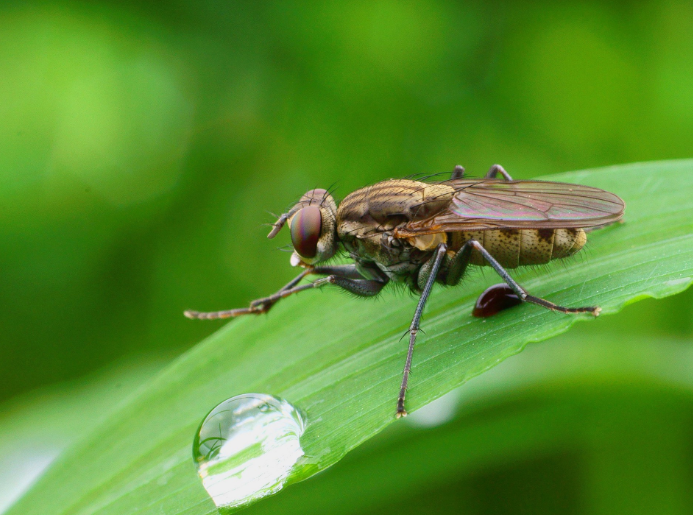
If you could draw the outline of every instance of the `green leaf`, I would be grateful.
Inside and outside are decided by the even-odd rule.
[[[235,320],[169,366],[98,429],[62,457],[9,513],[14,514],[195,514],[216,513],[196,474],[190,449],[196,427],[209,410],[227,397],[250,392],[270,393],[286,399],[307,414],[308,426],[300,442],[311,465],[303,468],[298,480],[332,465],[352,449],[394,422],[395,405],[407,344],[400,338],[410,323],[416,299],[390,291],[373,301],[355,299],[327,289],[286,299],[267,316]],[[693,160],[639,164],[563,174],[545,179],[593,185],[616,193],[627,201],[626,222],[592,234],[584,253],[544,270],[524,270],[511,273],[529,292],[564,305],[600,305],[605,316],[640,298],[669,296],[688,288],[693,278]],[[567,330],[574,322],[592,318],[561,315],[530,305],[519,306],[484,321],[470,316],[473,303],[486,284],[500,281],[490,272],[471,276],[460,288],[435,288],[424,316],[423,329],[414,357],[414,368],[407,399],[409,411],[413,411],[520,351],[528,342],[542,340]]]
[[[427,513],[461,514],[498,513],[575,513],[575,506],[581,506],[580,513],[690,513],[692,504],[689,493],[687,447],[693,419],[693,341],[655,336],[642,331],[624,339],[622,329],[615,334],[597,326],[615,326],[637,314],[632,308],[600,324],[581,324],[569,333],[542,344],[530,345],[519,355],[503,363],[429,405],[407,419],[412,424],[395,424],[351,453],[328,472],[296,486],[247,510],[243,515],[316,514],[356,514],[403,515]],[[441,412],[449,414],[444,423],[430,424]],[[428,412],[432,417],[419,419]]]
[[[141,354],[136,357],[119,360],[82,378],[37,389],[0,404],[0,514],[4,512],[41,473],[55,457],[75,443],[81,433],[94,429],[118,408],[119,404],[146,381],[160,371],[171,358],[162,354],[152,355]]]

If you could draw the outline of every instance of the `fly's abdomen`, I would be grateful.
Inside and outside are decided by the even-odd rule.
[[[520,249],[519,262],[520,266],[525,265],[544,264],[554,259],[567,257],[579,251],[584,245],[586,241],[586,235],[583,229],[524,229],[520,231],[522,244]]]
[[[450,233],[453,250],[459,249],[467,240],[476,239],[504,268],[512,268],[527,265],[545,264],[552,260],[569,256],[580,250],[586,242],[586,235],[583,229],[501,229],[491,230]],[[470,263],[479,266],[488,266],[488,263],[477,250],[473,250]]]

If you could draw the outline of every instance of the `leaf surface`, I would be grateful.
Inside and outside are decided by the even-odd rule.
[[[285,299],[267,316],[235,320],[174,362],[126,402],[109,420],[64,454],[9,514],[211,514],[217,511],[199,482],[191,457],[191,445],[196,428],[206,413],[223,399],[246,392],[268,393],[284,398],[307,414],[308,426],[301,441],[307,460],[296,479],[302,479],[335,463],[354,448],[394,422],[395,405],[406,351],[406,339],[401,339],[409,324],[417,300],[390,290],[375,300],[360,300],[326,289]],[[636,164],[556,175],[545,179],[594,186],[618,194],[627,202],[625,222],[591,234],[586,249],[575,257],[540,270],[520,270],[510,272],[529,292],[565,306],[600,305],[604,316],[618,311],[626,304],[648,297],[659,298],[681,292],[693,282],[693,160]],[[577,321],[591,319],[558,314],[525,304],[484,320],[470,316],[477,295],[489,284],[501,281],[490,271],[471,275],[459,288],[436,288],[426,308],[406,404],[412,412],[523,349],[525,345],[563,332]]]

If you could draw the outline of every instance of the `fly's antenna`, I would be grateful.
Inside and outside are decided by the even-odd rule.
[[[288,218],[288,214],[284,212],[272,226],[273,227],[267,237],[270,239],[274,238],[277,234],[282,228],[285,224]]]

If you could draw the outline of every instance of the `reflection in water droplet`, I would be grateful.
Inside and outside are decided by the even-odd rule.
[[[299,440],[304,430],[304,422],[298,410],[286,401],[266,394],[243,394],[226,400],[215,407],[205,418],[199,428],[193,443],[193,457],[204,486],[218,507],[229,508],[247,505],[263,497],[278,492],[283,486],[296,461],[304,454]]]

